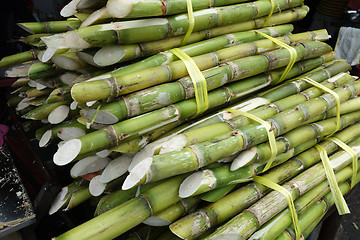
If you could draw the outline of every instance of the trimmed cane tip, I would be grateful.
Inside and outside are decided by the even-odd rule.
[[[203,172],[197,172],[193,174],[192,174],[185,179],[181,184],[179,190],[179,197],[182,198],[186,198],[192,196],[198,189],[202,183],[203,177],[204,176]]]
[[[142,179],[144,179],[146,174],[150,169],[152,162],[152,157],[150,157],[145,159],[135,166],[130,172],[130,173],[125,180],[122,187],[123,190],[127,190],[131,188],[140,184]]]
[[[78,139],[73,139],[69,141],[68,141],[60,147],[59,147],[58,151],[54,154],[53,160],[56,165],[61,166],[65,165],[69,163],[75,159],[78,155],[81,149],[82,145],[81,141]]]
[[[241,152],[234,160],[231,165],[230,170],[233,171],[237,170],[240,168],[250,164],[251,163],[256,159],[257,155],[256,149],[255,148],[251,148]]]

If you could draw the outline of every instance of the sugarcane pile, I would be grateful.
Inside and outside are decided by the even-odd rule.
[[[335,54],[325,42],[330,36],[323,30],[292,34],[293,26],[288,23],[303,19],[309,10],[302,0],[261,0],[253,2],[241,0],[214,1],[158,0],[149,1],[133,0],[73,0],[60,11],[67,20],[41,23],[20,23],[31,35],[23,37],[22,41],[33,46],[32,50],[3,58],[0,62],[0,67],[8,67],[7,76],[19,78],[13,85],[15,89],[9,102],[23,118],[43,123],[35,133],[41,147],[57,143],[59,147],[52,159],[57,166],[72,165],[70,174],[75,180],[60,191],[48,214],[73,208],[94,196],[100,196],[94,218],[54,239],[128,239],[299,239],[300,235],[307,237],[334,202],[342,214],[348,212],[342,198],[360,179],[356,163],[360,152],[360,100],[356,96],[360,94],[360,82],[349,74],[350,66],[342,60],[333,60]],[[274,184],[281,184],[290,197],[272,189]],[[325,161],[327,154],[330,159],[330,165]]]

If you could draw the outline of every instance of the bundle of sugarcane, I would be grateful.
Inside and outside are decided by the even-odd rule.
[[[342,61],[332,61],[334,54],[329,46],[322,42],[330,38],[325,30],[291,34],[293,27],[290,22],[302,19],[309,10],[301,0],[262,0],[251,2],[242,0],[220,1],[199,1],[173,0],[163,1],[73,0],[60,12],[65,18],[73,15],[78,19],[41,23],[22,23],[18,25],[32,34],[20,40],[33,46],[33,50],[3,58],[0,62],[0,67],[18,66],[7,69],[8,76],[20,78],[14,84],[13,98],[8,102],[26,119],[43,122],[43,126],[35,132],[41,147],[58,142],[59,149],[54,156],[54,163],[60,166],[71,164],[70,176],[75,180],[61,190],[49,211],[50,215],[59,210],[69,210],[94,196],[101,196],[93,219],[63,234],[55,239],[114,239],[142,223],[153,227],[136,228],[129,239],[146,234],[146,239],[193,239],[198,238],[231,239],[235,236],[270,239],[268,235],[277,237],[285,231],[291,232],[291,218],[282,195],[274,191],[262,198],[270,189],[264,185],[251,181],[259,175],[285,186],[291,193],[300,218],[313,208],[321,208],[324,212],[332,202],[326,177],[315,144],[321,145],[330,154],[338,150],[338,146],[326,137],[332,134],[348,144],[359,154],[358,147],[360,111],[359,104],[360,83],[347,73],[351,66]],[[350,178],[352,186],[358,181],[355,175],[357,166],[347,167],[352,159],[343,150],[333,155],[337,179],[344,194],[350,189],[344,182]],[[281,228],[269,230],[275,223],[267,222],[282,210],[286,218]],[[191,73],[196,64],[197,73],[204,78],[201,92]],[[198,95],[207,92],[208,104],[199,104]],[[246,112],[266,122],[261,125],[241,113]],[[240,214],[213,233],[215,227],[236,215]],[[183,54],[194,62],[191,68],[182,58]],[[309,85],[308,79],[321,84],[326,88]],[[300,225],[308,231],[314,224]],[[316,222],[323,216],[319,213],[312,221]],[[272,200],[276,206],[268,205]]]

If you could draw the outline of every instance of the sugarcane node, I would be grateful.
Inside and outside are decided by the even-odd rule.
[[[304,92],[300,92],[301,95],[305,97],[306,101],[309,101],[310,99],[310,98],[309,94],[303,91]]]
[[[269,107],[274,108],[277,113],[280,113],[281,111],[277,104],[273,103],[269,105]]]
[[[121,136],[118,138],[115,128],[111,125],[107,127],[106,130],[108,134],[107,133],[109,140],[110,138],[110,143],[112,146],[116,146],[119,145],[119,141]]]

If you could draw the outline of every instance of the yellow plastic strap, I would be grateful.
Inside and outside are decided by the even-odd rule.
[[[349,209],[343,196],[340,190],[333,170],[330,164],[330,161],[327,155],[327,153],[325,149],[319,145],[314,146],[317,148],[320,154],[320,157],[322,161],[327,179],[329,183],[330,189],[332,193],[335,203],[335,204],[340,215],[344,215],[345,214],[350,213]]]
[[[240,110],[233,109],[229,108],[231,109],[227,109],[227,111],[240,115],[244,116],[255,121],[259,123],[266,129],[269,141],[269,142],[271,153],[270,159],[268,161],[264,169],[263,168],[263,172],[267,171],[271,166],[274,160],[277,155],[277,148],[274,131],[271,131],[271,127],[270,123],[267,122],[247,112],[240,111]]]
[[[294,204],[294,201],[290,192],[288,191],[283,187],[274,182],[271,181],[266,178],[258,176],[254,176],[253,179],[256,182],[266,186],[267,187],[279,192],[284,195],[288,202],[288,207],[291,214],[293,225],[294,225],[296,240],[300,240],[301,232],[299,224],[298,217]]]
[[[275,9],[275,4],[274,0],[270,0],[272,7],[270,12],[264,24],[264,27],[268,26],[268,23]]]
[[[280,78],[279,82],[283,81],[286,77],[289,72],[295,63],[297,59],[297,54],[296,50],[292,47],[272,37],[257,30],[255,30],[253,31],[269,39],[275,43],[276,44],[288,50],[290,55],[290,59],[288,64],[285,69],[281,77]]]
[[[196,115],[197,115],[204,112],[208,109],[209,103],[208,99],[207,84],[206,80],[202,73],[192,58],[178,48],[175,48],[170,51],[174,54],[181,60],[183,61],[185,65],[194,86],[195,96],[197,107],[197,111]]]
[[[191,0],[187,0],[187,4],[188,16],[189,22],[188,29],[181,43],[181,45],[185,45],[187,42],[190,36],[193,31],[195,23],[194,15],[193,13],[192,2]]]
[[[356,182],[356,177],[358,169],[358,157],[356,152],[346,144],[342,141],[339,139],[334,137],[331,137],[326,139],[332,141],[335,143],[339,146],[345,151],[352,157],[352,165],[353,171],[351,183],[351,188],[353,188],[355,186]]]
[[[340,130],[341,126],[340,115],[340,98],[338,94],[332,90],[315,81],[308,77],[303,78],[301,79],[319,88],[325,92],[327,92],[332,95],[333,95],[336,101],[337,112],[336,117],[337,121],[336,130],[332,133],[328,136],[330,136],[339,130]]]

